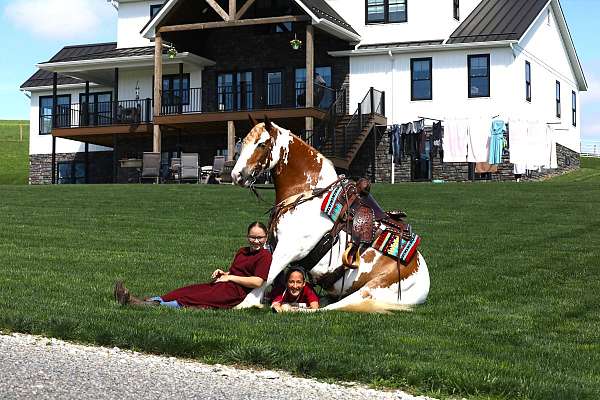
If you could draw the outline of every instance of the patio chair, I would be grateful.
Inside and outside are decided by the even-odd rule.
[[[197,153],[181,153],[181,168],[180,181],[193,181],[197,184],[199,181],[199,169],[198,160],[199,158]]]
[[[152,179],[159,184],[161,161],[161,154],[153,152],[144,152],[142,159],[142,170],[140,176],[140,182],[142,182],[146,179]]]
[[[202,175],[203,183],[220,183],[220,174],[224,167],[225,163],[225,156],[214,156],[213,163],[212,167],[208,166],[202,167]]]
[[[220,174],[220,179],[221,183],[232,183],[232,180],[231,173],[234,167],[236,162],[235,160],[230,160],[232,161],[226,161]]]

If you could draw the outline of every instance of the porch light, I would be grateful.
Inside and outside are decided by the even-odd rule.
[[[293,38],[290,42],[291,47],[295,50],[301,49],[300,48],[302,44],[302,41],[297,38],[295,34],[294,40]]]

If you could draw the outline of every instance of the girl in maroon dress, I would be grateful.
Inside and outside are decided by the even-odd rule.
[[[271,253],[264,248],[267,238],[267,230],[263,223],[255,222],[248,227],[247,234],[249,246],[238,249],[228,272],[218,269],[212,273],[213,282],[208,283],[196,284],[180,288],[158,297],[154,297],[144,300],[134,297],[124,286],[122,281],[118,281],[115,285],[114,294],[116,299],[120,304],[143,305],[161,305],[178,308],[183,307],[212,308],[232,308],[241,303],[250,291],[263,285],[267,278],[271,261]]]
[[[305,274],[303,269],[296,267],[292,267],[287,271],[285,279],[286,288],[282,291],[276,292],[272,303],[273,310],[277,312],[288,311],[297,311],[303,309],[319,309],[319,298],[310,286],[306,284]]]

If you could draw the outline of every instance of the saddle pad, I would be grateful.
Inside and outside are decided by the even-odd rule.
[[[338,218],[341,211],[343,207],[340,197],[342,193],[342,186],[337,186],[328,192],[322,203],[321,207],[321,211],[327,215],[331,220],[335,222]]]
[[[402,263],[406,263],[410,261],[416,252],[420,244],[420,237],[415,234],[408,240],[403,239],[401,235],[388,231],[384,231],[372,242],[372,247],[378,250],[388,256],[399,259]]]

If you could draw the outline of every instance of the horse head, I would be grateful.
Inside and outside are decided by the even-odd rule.
[[[248,186],[252,185],[260,173],[271,169],[277,165],[281,159],[287,154],[288,146],[291,137],[291,133],[279,127],[271,122],[266,115],[263,123],[258,123],[252,116],[248,116],[253,127],[243,140],[241,149],[236,163],[231,174],[233,182],[241,186]]]

